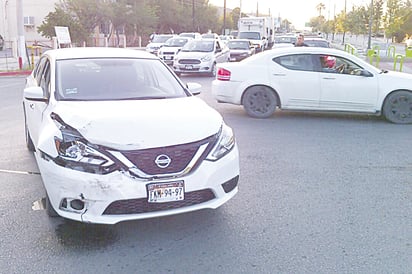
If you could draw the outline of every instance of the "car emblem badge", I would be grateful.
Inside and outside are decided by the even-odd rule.
[[[155,164],[160,168],[167,168],[171,163],[171,158],[168,156],[164,154],[160,154],[162,155],[158,155],[155,160]]]

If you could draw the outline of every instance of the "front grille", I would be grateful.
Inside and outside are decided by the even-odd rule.
[[[179,62],[179,64],[200,64],[201,62],[200,60],[194,59],[180,59]]]
[[[209,144],[209,146],[198,160],[198,163],[205,158],[216,138],[215,134],[205,139],[195,142],[185,144],[163,147],[131,151],[122,151],[121,153],[131,162],[136,166],[136,168],[149,175],[169,174],[178,173],[184,170],[192,160],[201,145]],[[159,155],[167,155],[171,160],[170,165],[165,168],[161,168],[154,162]]]
[[[209,189],[202,190],[185,193],[185,199],[182,201],[178,201],[163,203],[148,203],[147,198],[134,199],[122,200],[116,201],[110,204],[104,211],[103,215],[112,215],[131,214],[135,214],[153,212],[173,209],[185,207],[200,204],[211,200],[215,198],[214,193]]]
[[[193,71],[191,72],[195,71],[199,71],[201,69],[199,68],[191,68],[193,69],[187,68],[182,68],[179,70],[184,71]]]
[[[163,52],[164,55],[173,55],[176,53],[172,52]]]

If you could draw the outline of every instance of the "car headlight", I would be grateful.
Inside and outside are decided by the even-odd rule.
[[[207,62],[212,60],[212,57],[210,55],[206,55],[202,57],[201,60],[203,62]]]
[[[80,171],[103,174],[108,173],[114,170],[115,164],[113,160],[108,155],[101,151],[97,145],[90,144],[77,130],[64,123],[55,113],[52,118],[58,126],[61,133],[61,138],[55,136],[54,141],[58,156],[53,160],[59,165],[68,168]]]
[[[231,151],[234,148],[235,144],[235,137],[232,129],[224,123],[223,123],[218,140],[214,148],[212,149],[207,158],[208,160],[215,161],[221,158]]]

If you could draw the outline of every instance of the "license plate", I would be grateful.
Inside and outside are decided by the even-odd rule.
[[[185,68],[187,70],[192,70],[193,69],[193,65],[186,65]]]
[[[173,58],[173,56],[164,56],[164,59],[167,60],[172,60]]]
[[[175,182],[155,183],[147,185],[148,197],[148,203],[160,203],[184,200],[184,181],[177,181]]]
[[[236,61],[236,58],[233,57],[229,59],[232,61]]]

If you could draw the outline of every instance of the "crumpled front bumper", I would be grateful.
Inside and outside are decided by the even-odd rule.
[[[177,178],[148,180],[135,177],[126,171],[115,171],[104,175],[82,172],[60,166],[40,156],[40,152],[35,153],[36,158],[45,188],[51,203],[56,212],[62,217],[82,222],[108,224],[113,224],[123,221],[142,219],[171,215],[209,208],[213,209],[219,207],[233,197],[238,191],[237,183],[239,171],[238,149],[236,145],[233,150],[216,162],[204,160],[196,170],[184,176]],[[194,193],[209,193],[208,199],[199,203],[192,203],[182,202],[180,207],[179,201],[173,202],[173,206],[169,207],[166,203],[147,203],[147,184],[154,183],[179,181],[184,180],[185,192],[185,198],[190,196]],[[70,206],[71,201],[76,201],[84,204],[84,208],[77,210]]]

